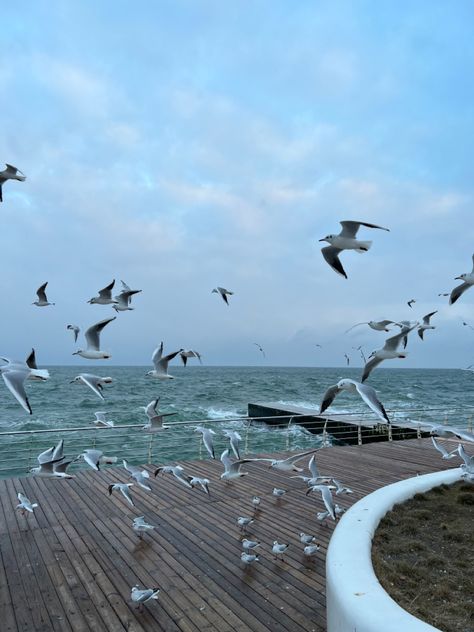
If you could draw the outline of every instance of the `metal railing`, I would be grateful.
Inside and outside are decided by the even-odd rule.
[[[64,453],[67,459],[74,459],[86,449],[93,448],[100,449],[106,456],[117,456],[120,466],[123,458],[134,464],[156,463],[161,464],[177,461],[202,459],[209,458],[200,433],[193,431],[196,425],[205,425],[215,430],[214,444],[217,459],[229,443],[220,429],[234,429],[241,434],[241,455],[305,449],[342,443],[363,444],[368,442],[420,437],[429,431],[429,427],[422,425],[427,422],[460,427],[472,432],[474,407],[433,408],[405,409],[401,411],[388,411],[392,421],[391,425],[379,422],[371,411],[348,412],[331,414],[327,412],[320,415],[315,411],[314,416],[307,412],[300,414],[291,413],[261,417],[244,416],[231,418],[184,421],[167,421],[163,429],[153,433],[143,432],[143,424],[116,425],[112,427],[100,426],[88,426],[0,432],[0,477],[26,475],[31,468],[37,466],[37,455],[57,443],[60,439],[64,439]],[[82,461],[71,464],[71,470],[86,466]]]

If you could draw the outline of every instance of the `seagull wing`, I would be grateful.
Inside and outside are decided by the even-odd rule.
[[[47,302],[47,299],[45,291],[48,284],[48,282],[45,283],[39,287],[36,293],[38,297],[39,301],[43,302],[41,301]]]
[[[154,369],[158,369],[158,363],[161,358],[162,358],[163,348],[163,341],[162,341],[159,346],[154,351],[152,355],[152,362],[156,368]]]
[[[310,455],[319,450],[319,448],[314,448],[311,450],[309,450],[292,456],[286,459],[284,459],[285,462],[290,463],[295,463],[306,456]]]
[[[446,449],[437,442],[434,436],[431,437],[431,438],[433,445],[437,451],[441,453],[443,456],[447,455],[447,453]]]
[[[310,460],[308,464],[308,468],[313,478],[319,478],[320,474],[317,466],[316,461],[315,455],[313,455]]]
[[[390,421],[386,412],[383,405],[378,398],[376,392],[374,388],[368,385],[353,381],[358,393],[363,400],[376,415],[383,420],[390,423]]]
[[[101,298],[110,299],[111,299],[111,293],[115,283],[115,278],[109,285],[100,290],[99,291],[98,293]]]
[[[32,414],[32,410],[28,400],[24,386],[24,382],[28,375],[30,370],[24,370],[19,369],[15,370],[11,370],[2,372],[3,379],[8,389],[24,409],[27,413]]]
[[[423,317],[423,324],[425,325],[429,325],[430,323],[430,319],[433,315],[437,313],[437,310],[434,311],[428,314]]]
[[[34,369],[38,369],[36,361],[35,352],[34,348],[33,348],[30,353],[26,360],[26,363],[29,368]]]
[[[455,287],[452,291],[450,295],[449,302],[450,305],[454,304],[458,299],[471,285],[467,283],[463,282],[463,283]]]
[[[324,394],[322,402],[320,408],[320,414],[324,412],[332,403],[335,398],[340,392],[340,390],[337,385],[333,385],[328,388]]]
[[[373,224],[364,222],[348,221],[341,221],[342,230],[340,234],[341,237],[350,238],[355,238],[360,226],[364,226],[370,228],[374,228],[384,230],[389,232],[389,229]]]
[[[400,332],[393,336],[385,340],[384,348],[385,350],[396,351],[399,345],[406,336],[410,332],[416,327],[418,326],[418,322],[413,325],[408,327],[403,327]]]
[[[102,388],[102,387],[99,383],[92,379],[93,376],[90,376],[80,375],[81,381],[90,388],[103,400],[105,399],[101,392]]]
[[[323,256],[326,261],[334,271],[343,276],[347,279],[347,275],[338,257],[339,253],[343,250],[330,245],[325,247],[321,249]]]
[[[112,321],[116,319],[116,317],[110,317],[112,318],[105,319],[93,325],[87,329],[85,333],[85,337],[87,342],[87,349],[91,350],[100,351],[100,334],[106,325]]]
[[[375,356],[369,360],[366,364],[362,375],[361,382],[362,383],[366,380],[373,369],[381,363],[384,360]]]
[[[332,495],[330,489],[326,486],[321,486],[320,489],[323,502],[327,510],[332,518],[335,519],[335,509],[333,500]]]

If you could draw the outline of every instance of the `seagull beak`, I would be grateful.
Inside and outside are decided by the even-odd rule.
[[[324,242],[326,240],[324,238],[322,239],[317,240],[320,242]]]
[[[456,278],[455,276],[455,280],[462,280],[462,277],[461,276],[457,276]]]

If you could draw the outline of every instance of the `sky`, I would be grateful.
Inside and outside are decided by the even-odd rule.
[[[23,8],[11,3],[3,8],[0,65],[1,107],[0,161],[15,165],[27,175],[25,183],[6,182],[0,212],[0,231],[3,331],[0,355],[21,359],[35,346],[40,364],[85,364],[91,362],[71,355],[77,348],[66,325],[73,322],[83,329],[115,313],[109,306],[90,305],[86,302],[114,278],[144,291],[133,300],[134,311],[122,313],[102,333],[102,347],[112,353],[111,364],[149,365],[152,351],[162,339],[167,353],[182,347],[198,350],[208,365],[343,366],[345,352],[360,366],[359,345],[368,353],[382,346],[386,335],[360,326],[345,336],[343,332],[357,321],[415,319],[437,309],[424,341],[412,337],[407,359],[385,364],[395,367],[463,367],[474,362],[474,331],[461,322],[474,323],[474,291],[465,293],[453,307],[437,293],[450,291],[458,282],[453,278],[471,270],[474,249],[472,156],[474,83],[473,3],[469,0],[450,3],[435,0],[399,1],[242,0],[235,2],[188,0],[143,1],[139,6],[123,1],[40,0]],[[349,278],[339,277],[322,259],[320,238],[339,231],[339,220],[358,220],[386,226],[390,232],[362,228],[358,236],[374,241],[368,253],[345,252],[340,256]],[[32,307],[37,288],[47,280],[52,307]],[[229,307],[211,290],[218,285],[233,291]],[[264,359],[255,342],[267,352]]]

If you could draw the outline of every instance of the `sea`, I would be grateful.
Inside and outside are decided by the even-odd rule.
[[[133,463],[164,463],[208,457],[195,426],[202,423],[215,431],[214,439],[217,458],[229,443],[221,430],[232,429],[241,434],[243,453],[268,452],[287,449],[304,450],[321,445],[321,435],[315,435],[296,423],[288,427],[277,427],[246,419],[248,403],[278,402],[287,405],[318,409],[325,389],[343,378],[360,379],[360,368],[228,367],[190,365],[169,367],[174,379],[163,381],[146,376],[149,367],[125,366],[101,366],[50,366],[50,379],[43,382],[27,381],[26,388],[34,415],[28,415],[0,382],[0,475],[26,474],[37,462],[37,454],[63,438],[65,443],[65,454],[73,460],[85,449],[96,448],[111,456],[116,456],[120,464],[124,458]],[[377,368],[370,377],[369,384],[375,388],[389,415],[394,420],[427,421],[471,429],[474,412],[474,374],[470,371],[455,369],[395,369]],[[327,412],[337,414],[358,414],[374,419],[373,414],[357,395],[341,393]],[[148,420],[142,408],[158,396],[160,413],[176,413],[165,420],[169,429],[153,434],[144,433],[140,426]],[[104,401],[100,400],[87,386],[70,382],[81,372],[111,377],[114,382],[104,387]],[[95,411],[104,411],[115,424],[114,428],[97,429],[93,423]]]

